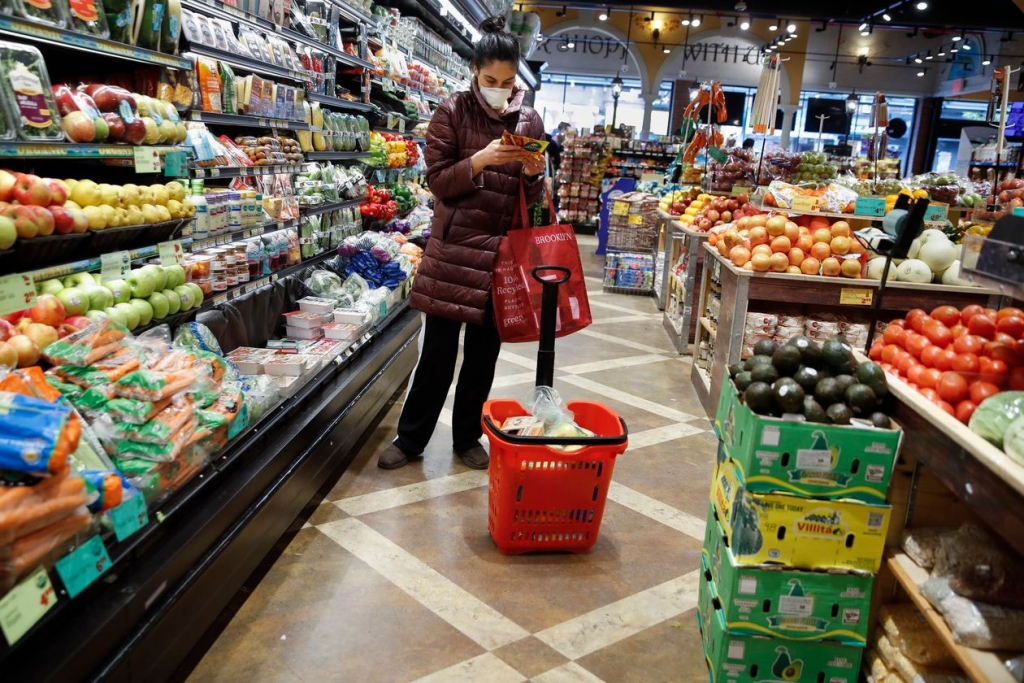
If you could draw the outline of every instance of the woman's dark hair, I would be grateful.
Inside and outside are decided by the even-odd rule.
[[[505,18],[501,16],[494,16],[483,21],[480,27],[482,35],[479,41],[475,44],[471,64],[478,69],[494,61],[507,62],[518,65],[520,57],[520,45],[518,39],[512,34],[505,30]]]

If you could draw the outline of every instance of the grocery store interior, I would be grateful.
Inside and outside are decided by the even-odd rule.
[[[967,8],[936,0],[878,0],[835,6],[798,0],[630,4],[622,0],[0,0],[0,680],[174,683],[356,681],[455,683],[1024,683],[1024,2],[999,0]]]

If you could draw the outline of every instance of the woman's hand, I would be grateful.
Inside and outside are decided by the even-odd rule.
[[[514,145],[506,145],[502,144],[500,139],[495,139],[483,149],[474,154],[471,158],[473,176],[477,176],[485,167],[501,165],[517,160],[518,156],[522,153],[522,149]]]
[[[544,173],[545,167],[545,163],[544,158],[540,155],[532,155],[522,159],[523,169],[524,175],[531,176],[538,176]]]

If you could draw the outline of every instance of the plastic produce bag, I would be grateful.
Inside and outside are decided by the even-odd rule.
[[[176,327],[174,334],[174,346],[179,348],[200,350],[222,355],[222,350],[218,341],[208,327],[199,322],[190,322]]]
[[[954,593],[947,578],[933,578],[922,585],[921,592],[945,618],[953,633],[955,641],[965,646],[985,650],[1000,650],[1019,651],[1024,650],[1024,610],[1008,609],[969,600]]]
[[[969,427],[972,431],[1002,449],[1005,435],[1012,423],[1024,414],[1024,391],[1009,391],[996,394],[984,400],[975,411],[969,422]]]
[[[932,569],[942,551],[942,541],[943,537],[955,534],[958,529],[950,528],[917,528],[904,530],[902,541],[902,548],[913,561],[924,569]]]
[[[889,642],[902,654],[918,665],[946,668],[956,668],[956,662],[924,617],[912,603],[882,605],[879,614],[879,623],[882,627]],[[894,660],[892,668],[898,668]]]

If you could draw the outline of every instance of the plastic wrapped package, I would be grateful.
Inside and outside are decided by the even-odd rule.
[[[0,390],[0,411],[4,416],[4,429],[0,439],[0,469],[36,476],[47,476],[61,472],[66,468],[68,457],[77,448],[81,427],[78,419],[72,419],[71,408],[27,395]]]
[[[956,642],[966,646],[984,650],[1024,651],[1024,610],[1006,608],[973,601],[958,595],[951,589],[948,578],[932,578],[922,585],[921,592],[944,617],[952,631]]]
[[[783,344],[787,342],[794,337],[804,335],[805,331],[803,326],[788,326],[779,324],[776,328],[772,338],[776,343]]]
[[[196,381],[196,374],[189,371],[173,371],[165,372],[153,370],[139,370],[124,377],[115,384],[115,393],[118,397],[127,398],[132,398],[144,401],[160,401],[188,388]]]
[[[143,443],[162,444],[167,441],[190,420],[194,417],[195,412],[190,402],[186,400],[177,400],[169,404],[166,408],[155,415],[148,421],[140,425],[124,422],[115,422],[115,436],[120,439]]]
[[[69,365],[79,367],[87,367],[120,349],[122,340],[131,335],[126,328],[109,318],[89,326],[51,344],[42,350],[44,357],[53,365]]]
[[[139,459],[157,462],[171,462],[177,459],[191,439],[196,429],[196,422],[194,418],[190,418],[186,423],[182,425],[166,440],[160,443],[141,442],[115,438],[111,443],[113,452],[111,454],[116,465],[121,466],[122,461]]]
[[[875,645],[875,650],[878,655],[885,665],[890,670],[895,670],[896,655],[897,651],[895,647],[888,638],[885,633],[880,633],[877,638]]]
[[[121,346],[114,352],[86,367],[66,366],[58,366],[51,371],[60,379],[85,389],[112,384],[131,372],[140,368],[140,360],[138,354],[131,349]]]
[[[956,534],[957,528],[915,528],[904,530],[901,545],[905,553],[919,566],[925,569],[933,569],[942,551],[942,538]]]
[[[908,658],[902,652],[896,651],[894,669],[901,679],[913,683],[970,683],[969,679],[961,673],[958,667],[951,669],[941,669],[917,665]]]
[[[913,604],[907,603],[883,605],[880,609],[878,620],[890,643],[913,662],[920,665],[942,668],[956,668],[956,662],[924,617]]]
[[[932,573],[932,577],[949,577],[958,575],[966,568],[979,564],[1000,565],[1006,562],[1008,558],[994,538],[984,529],[977,525],[968,523],[961,526],[953,533],[940,536],[941,551],[936,558]]]
[[[8,589],[17,583],[21,578],[41,565],[49,566],[76,545],[91,535],[94,519],[85,507],[80,507],[56,521],[33,532],[18,537],[8,545],[0,547],[0,590]]]
[[[1024,391],[1005,391],[989,397],[980,404],[971,417],[969,424],[971,431],[1002,449],[1005,435],[1011,423],[1024,414]]]
[[[885,663],[874,649],[866,651],[864,658],[864,669],[869,675],[871,680],[875,682],[882,681],[887,677],[890,672]]]
[[[244,394],[249,414],[250,420],[257,421],[271,408],[280,401],[278,386],[273,378],[263,375],[240,377],[236,383],[226,383],[225,388],[235,387]]]
[[[0,72],[0,108],[4,109],[18,138],[28,141],[56,141],[65,139],[61,121],[42,54],[34,47],[18,43],[0,42],[0,63],[4,64]],[[17,6],[23,8],[19,13],[28,18],[58,25],[63,25],[63,6],[60,0],[46,4],[47,9],[41,9],[36,5],[15,0]],[[53,17],[54,21],[50,22],[42,18],[43,15]],[[37,14],[32,17],[29,12]]]
[[[753,329],[758,328],[772,329],[778,325],[778,315],[770,313],[748,312],[745,318],[745,327]]]
[[[33,486],[0,486],[0,548],[8,546],[18,538],[38,531],[73,514],[76,509],[90,503],[84,480],[68,467],[61,474],[45,478]]]

